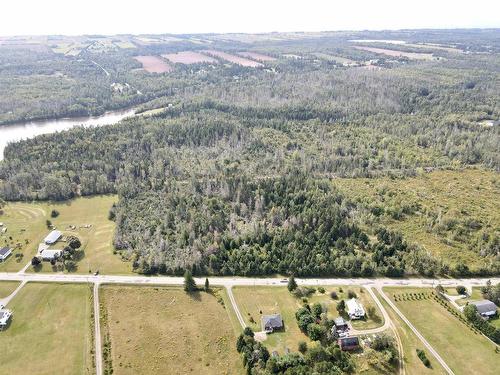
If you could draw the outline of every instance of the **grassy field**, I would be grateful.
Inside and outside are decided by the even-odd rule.
[[[477,373],[478,368],[482,374],[497,374],[500,363],[500,354],[495,353],[495,345],[481,335],[475,333],[435,301],[431,299],[411,300],[404,300],[400,298],[396,302],[394,296],[406,293],[431,293],[432,289],[390,288],[383,289],[402,312],[414,325],[417,329],[429,342],[457,375]]]
[[[413,332],[399,317],[379,295],[379,299],[385,308],[396,328],[398,336],[401,342],[403,349],[402,355],[404,368],[407,375],[430,375],[435,374],[437,375],[446,374],[445,371]],[[431,368],[427,368],[418,357],[416,353],[416,349],[424,350],[428,359],[431,361]],[[375,290],[376,295],[380,294]]]
[[[11,302],[8,307],[13,311],[12,321],[7,330],[1,333],[2,351],[2,359],[0,363],[0,374],[6,374],[94,374],[94,366],[92,354],[93,344],[90,327],[91,308],[89,285],[72,285],[28,283]]]
[[[309,338],[301,332],[296,322],[295,313],[302,305],[302,301],[291,294],[286,287],[234,287],[233,293],[241,313],[245,320],[246,324],[250,326],[254,331],[261,331],[261,311],[264,315],[276,313],[280,313],[284,321],[285,329],[283,332],[276,332],[268,335],[265,344],[271,352],[275,350],[280,354],[284,354],[287,347],[291,351],[297,351],[298,343],[302,341],[310,342]],[[318,302],[322,303],[327,308],[329,317],[334,318],[338,316],[336,305],[341,298],[346,298],[347,288],[343,287],[343,293],[339,292],[339,287],[325,287],[325,294],[317,292],[307,299],[310,304]],[[380,311],[377,310],[378,319],[353,322],[354,327],[358,329],[374,328],[383,324]],[[375,305],[367,292],[360,293],[358,287],[352,290],[355,291],[365,307]],[[329,293],[334,290],[339,294],[339,300],[332,300]]]
[[[112,240],[115,227],[115,223],[108,220],[108,212],[117,197],[112,195],[83,197],[61,203],[43,202],[30,204],[24,203],[8,203],[4,210],[4,214],[0,216],[0,220],[8,229],[7,233],[0,238],[3,243],[13,247],[19,244],[19,248],[15,250],[13,255],[4,263],[0,263],[0,271],[18,271],[36,254],[38,245],[50,231],[46,225],[46,220],[50,220],[64,235],[75,235],[81,239],[85,257],[78,261],[77,273],[86,273],[98,270],[102,273],[111,274],[124,274],[131,273],[131,264],[120,259],[119,255],[113,254]],[[42,271],[52,272],[52,268],[49,263],[43,263]],[[60,212],[59,217],[51,218],[49,213],[54,209]],[[65,243],[56,243],[52,248],[61,249]],[[21,261],[14,257],[16,253],[23,254]],[[83,228],[86,224],[91,224],[91,228]],[[73,225],[77,228],[72,230],[69,225]]]
[[[20,283],[15,281],[1,281],[0,284],[0,299],[8,296],[18,287]]]
[[[437,171],[430,173],[423,173],[417,177],[402,180],[386,178],[370,179],[336,179],[334,183],[345,195],[361,203],[369,209],[382,208],[385,212],[378,218],[366,213],[359,217],[367,230],[378,222],[402,233],[409,242],[417,243],[438,257],[453,265],[460,262],[468,265],[472,270],[487,264],[491,259],[481,257],[472,249],[483,233],[489,233],[490,237],[500,229],[500,187],[497,173],[489,171],[471,169],[460,171]],[[414,213],[405,214],[398,220],[392,215],[401,211],[403,207],[418,207]],[[468,232],[467,223],[474,223],[475,229]]]
[[[202,292],[194,295],[188,295],[182,289],[173,287],[149,287],[103,286],[101,290],[101,310],[103,314],[103,343],[110,343],[113,374],[144,374],[148,373],[179,374],[241,374],[243,370],[240,357],[235,350],[236,328],[229,314],[213,295]]]

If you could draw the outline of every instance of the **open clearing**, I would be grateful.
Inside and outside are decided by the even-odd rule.
[[[204,63],[218,63],[218,61],[212,57],[193,51],[182,51],[182,52],[167,54],[161,56],[167,59],[173,63],[189,64]]]
[[[0,220],[8,231],[0,236],[0,246],[9,246],[15,248],[12,255],[4,262],[0,263],[0,272],[15,272],[23,268],[37,252],[38,246],[49,232],[46,225],[46,220],[50,220],[65,235],[75,235],[80,238],[84,252],[84,257],[78,261],[77,273],[85,273],[98,270],[103,273],[112,274],[124,274],[131,273],[131,264],[121,260],[119,255],[114,255],[112,242],[116,223],[108,220],[109,209],[117,199],[113,194],[104,196],[84,197],[62,202],[52,203],[48,202],[30,203],[9,202],[4,208],[4,214],[0,216]],[[53,272],[50,264],[44,262],[41,270]],[[60,242],[51,246],[51,248],[60,249],[64,248],[64,243]],[[59,216],[55,218],[49,217],[52,209],[59,211]],[[18,258],[15,254],[23,254],[22,258]],[[83,226],[91,224],[88,229]],[[71,230],[70,225],[76,226]]]
[[[12,322],[6,331],[1,333],[2,351],[2,359],[0,363],[0,374],[35,374],[39,375],[60,374],[94,374],[94,368],[92,352],[93,346],[91,327],[91,293],[88,285],[27,283],[20,291],[8,306],[13,312]]]
[[[225,60],[234,64],[240,65],[246,67],[259,67],[263,65],[264,64],[251,60],[245,58],[240,56],[229,54],[225,52],[214,50],[204,50],[202,52],[221,59]]]
[[[3,281],[1,282],[0,283],[0,299],[4,298],[8,296],[18,287],[20,283],[19,282],[9,281]]]
[[[491,233],[500,228],[500,192],[497,173],[493,172],[473,169],[460,171],[435,171],[412,178],[400,179],[381,178],[375,179],[335,179],[334,184],[348,197],[370,208],[384,207],[384,213],[378,217],[377,222],[402,233],[408,242],[418,244],[436,256],[453,265],[460,263],[466,264],[472,269],[476,269],[489,262],[489,258],[480,257],[469,244],[471,238],[480,238],[482,230]],[[419,207],[417,213],[404,215],[399,219],[393,219],[392,212],[404,206]],[[481,228],[464,237],[456,234],[469,222],[480,222]],[[438,218],[432,229],[428,229],[434,217]],[[454,228],[449,229],[452,223]]]
[[[349,64],[356,63],[356,61],[346,58],[338,56],[320,52],[314,53],[314,55],[321,59],[323,59],[328,61],[332,61],[336,62],[340,64]]]
[[[143,69],[150,73],[163,73],[171,71],[172,67],[165,61],[159,57],[155,56],[135,56],[134,58],[142,64]]]
[[[311,342],[307,336],[302,333],[297,324],[295,316],[295,312],[303,305],[301,299],[295,297],[290,293],[286,287],[260,287],[233,287],[233,293],[240,311],[247,325],[251,327],[254,331],[261,331],[261,315],[266,315],[276,313],[280,313],[283,319],[285,329],[281,332],[277,332],[267,335],[267,339],[264,343],[271,353],[274,349],[283,355],[287,348],[291,351],[297,351],[299,341]],[[343,293],[339,292],[339,287],[325,287],[326,292],[322,294],[318,292],[308,298],[310,304],[317,302],[322,303],[328,310],[328,314],[330,318],[334,318],[338,316],[336,308],[337,302],[347,294],[347,288],[343,287]],[[374,328],[383,325],[383,321],[381,317],[381,313],[378,310],[377,314],[379,318],[374,321],[370,319],[363,321],[362,320],[354,322],[353,326],[357,329],[363,329]],[[375,305],[366,291],[359,293],[359,288],[352,288],[366,307]],[[339,300],[332,300],[329,293],[334,290],[339,294]]]
[[[393,57],[406,57],[410,59],[417,60],[433,60],[434,58],[433,53],[426,53],[406,52],[395,50],[371,47],[355,46],[356,49],[371,52],[378,54],[382,54],[387,55]]]
[[[62,231],[64,236],[74,235],[81,239],[84,257],[78,261],[77,273],[86,273],[98,271],[107,274],[124,274],[131,273],[131,263],[122,261],[119,255],[114,255],[112,242],[115,228],[115,222],[108,220],[109,210],[118,198],[112,194],[104,196],[83,197],[61,203],[45,204],[37,205],[46,210],[48,218],[52,209],[56,209],[60,213],[58,217],[50,219],[57,229]],[[48,271],[53,272],[51,265],[47,262],[43,262],[42,271]],[[51,247],[61,249],[65,244],[58,242]],[[46,236],[48,230],[44,227],[41,238]],[[77,229],[70,229],[71,224]],[[92,227],[86,228],[87,224]]]
[[[234,329],[228,313],[213,295],[202,292],[191,295],[186,294],[181,288],[169,287],[153,287],[103,286],[100,293],[101,299],[103,345],[110,344],[113,374],[214,374],[239,374],[243,373],[240,357],[235,348],[237,334]],[[110,365],[105,356],[105,368]]]
[[[247,51],[243,52],[239,52],[238,55],[252,59],[258,61],[265,62],[269,62],[274,61],[277,59],[275,58],[270,56],[255,52]]]
[[[475,333],[438,303],[431,298],[419,299],[409,298],[404,301],[402,296],[414,293],[425,293],[430,296],[432,289],[416,288],[383,288],[388,295],[406,317],[437,351],[447,364],[457,375],[464,374],[475,374],[479,368],[482,374],[497,374],[500,363],[500,355],[495,352],[495,345],[482,335]],[[395,300],[394,295],[401,296]]]

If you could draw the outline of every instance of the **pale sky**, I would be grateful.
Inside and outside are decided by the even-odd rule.
[[[162,0],[3,0],[0,6],[0,35],[25,35],[58,34],[74,35],[83,34],[155,33],[258,32],[285,31],[366,30],[413,28],[441,28],[500,27],[500,1],[496,0],[344,0],[208,0],[180,0],[176,1]]]

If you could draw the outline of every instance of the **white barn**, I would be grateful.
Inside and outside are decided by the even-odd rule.
[[[53,230],[48,234],[44,240],[44,243],[49,245],[52,244],[56,243],[62,236],[62,232],[55,230]]]
[[[43,261],[50,261],[59,258],[62,254],[62,250],[52,250],[46,249],[48,250],[43,250],[40,254],[41,257]]]
[[[353,299],[347,300],[346,304],[347,312],[351,320],[352,319],[360,319],[364,317],[365,315],[365,311],[362,305],[355,298],[351,298]]]

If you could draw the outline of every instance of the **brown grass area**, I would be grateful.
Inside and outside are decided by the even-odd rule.
[[[166,59],[173,63],[189,64],[202,63],[217,63],[218,61],[212,57],[193,51],[183,51],[181,52],[162,55]]]
[[[133,57],[142,64],[144,70],[150,73],[159,73],[170,72],[173,68],[164,61],[164,60],[159,57],[155,56],[137,56]]]
[[[118,375],[123,374],[205,374],[210,375],[239,374],[243,372],[240,358],[235,349],[236,336],[227,311],[213,295],[202,292],[192,295],[186,294],[182,289],[173,287],[148,287],[104,286],[101,291],[101,306],[107,318],[104,325],[103,334],[109,333],[113,373]]]
[[[274,61],[277,59],[276,58],[259,53],[247,51],[243,52],[237,53],[241,56],[252,59],[257,61],[266,62]]]
[[[370,47],[359,46],[355,46],[356,49],[371,52],[378,54],[384,54],[393,57],[406,57],[410,59],[419,60],[433,60],[433,53],[424,53],[406,52],[394,50],[380,48]]]
[[[230,62],[236,64],[247,67],[258,67],[263,65],[261,63],[238,56],[215,50],[204,50],[206,51],[201,51],[208,54]]]

